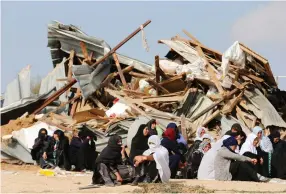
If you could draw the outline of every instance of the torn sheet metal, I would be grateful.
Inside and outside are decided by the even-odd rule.
[[[1,115],[1,125],[7,124],[11,119],[16,119],[26,113],[26,112],[31,113],[39,107],[44,101],[44,100],[48,98],[48,96],[53,92],[51,91],[50,91],[45,94],[36,97],[32,97],[24,98],[7,106],[0,109]]]
[[[73,73],[75,78],[79,84],[80,87],[82,92],[82,96],[86,99],[96,91],[100,87],[101,83],[110,72],[111,64],[107,62],[109,61],[104,61],[104,62],[98,65],[95,69],[90,66],[86,64],[80,65],[73,65],[72,68]]]
[[[28,65],[19,72],[14,80],[8,84],[6,89],[5,96],[4,104],[3,105],[4,107],[9,105],[20,100],[20,99],[29,97],[31,96],[30,79],[30,70],[31,66],[29,65]]]
[[[76,56],[84,57],[80,46],[80,42],[84,42],[88,53],[94,52],[93,59],[97,60],[104,56],[110,49],[110,46],[102,39],[95,37],[89,36],[74,25],[65,25],[60,23],[56,21],[54,21],[48,25],[48,46],[51,50],[51,55],[53,62],[54,66],[55,66],[62,61],[63,57],[69,55],[71,50],[75,50]],[[151,71],[151,65],[124,55],[117,53],[118,58],[120,63],[128,66],[132,65],[136,70],[147,73]]]
[[[273,106],[268,100],[260,91],[260,90],[256,88],[252,91],[245,90],[244,94],[247,98],[252,104],[247,104],[248,108],[259,118],[264,126],[265,127],[273,125],[274,126],[286,128],[286,124],[279,114]]]
[[[58,90],[64,86],[65,86],[66,82],[64,81],[58,81],[58,79],[64,79],[66,78],[65,71],[65,66],[64,64],[66,60],[66,58],[65,58],[60,62],[62,63],[57,64],[55,68],[44,78],[43,78],[41,82],[41,86],[39,92],[40,96],[42,94],[48,93],[46,92],[53,90],[55,87],[57,91]],[[66,93],[63,93],[59,98],[60,102],[64,102],[68,101],[68,97]]]

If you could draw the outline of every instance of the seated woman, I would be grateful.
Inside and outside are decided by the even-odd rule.
[[[211,146],[210,142],[206,141],[203,141],[199,146],[199,148],[192,153],[187,159],[187,165],[184,170],[184,175],[183,175],[185,179],[196,179],[197,177],[198,170],[202,159],[204,155],[211,147]]]
[[[158,135],[156,127],[157,123],[156,125],[156,121],[157,120],[153,119],[151,120],[146,124],[149,132],[150,137],[152,135]]]
[[[47,130],[45,128],[41,128],[38,133],[38,137],[34,140],[34,144],[32,149],[31,152],[32,159],[36,161],[42,167],[43,164],[40,163],[40,159],[42,158],[44,151],[44,149],[45,145],[50,143],[52,139],[49,135],[48,137]]]
[[[182,134],[180,133],[179,129],[175,123],[169,123],[167,126],[167,128],[171,128],[175,130],[176,136],[176,138],[178,149],[181,153],[181,154],[185,154],[187,151],[187,142],[184,138]]]
[[[270,135],[268,136],[270,140],[272,143],[274,150],[272,154],[271,167],[271,177],[275,178],[286,179],[286,164],[285,166],[286,160],[286,142],[280,139],[280,133],[278,129],[274,129],[276,130],[271,131]]]
[[[141,155],[143,155],[144,151],[145,151],[149,148],[148,145],[149,131],[147,126],[143,124],[142,126],[141,124],[136,134],[133,138],[131,142],[131,148],[129,157],[131,163],[133,162],[135,157]],[[135,169],[135,175],[134,184],[137,184],[140,179],[144,178],[144,166],[142,165],[138,165]]]
[[[64,168],[66,170],[70,170],[71,167],[69,157],[69,141],[68,139],[61,130],[56,130],[53,135],[53,137],[52,141],[45,145],[43,154],[42,159],[43,168],[47,168],[56,167]]]
[[[148,142],[149,149],[144,152],[144,155],[140,156],[136,156],[134,159],[134,165],[137,166],[144,164],[147,167],[145,171],[147,177],[146,182],[151,183],[158,183],[156,182],[168,183],[169,180],[171,175],[169,167],[169,161],[168,150],[162,146],[160,144],[160,139],[157,135],[153,135],[149,137]],[[135,185],[139,182],[136,182],[136,183],[132,185]]]
[[[123,174],[120,172],[119,165],[128,165],[127,155],[126,154],[124,145],[122,145],[122,139],[119,135],[114,135],[109,138],[108,144],[102,151],[96,161],[96,168],[93,175],[92,179],[92,183],[95,184],[103,184],[107,186],[114,186],[118,183],[122,183],[124,180]],[[128,178],[133,178],[131,177],[126,177]]]
[[[259,136],[258,138],[254,133],[248,135],[245,142],[242,146],[241,150],[240,151],[240,155],[243,155],[253,159],[257,159],[258,162],[256,164],[250,165],[257,173],[264,175],[262,172],[266,171],[267,173],[267,169],[265,170],[263,170],[263,168],[267,168],[267,166],[263,166],[264,161],[262,156],[260,155],[259,154],[256,148],[258,147],[259,143]]]
[[[235,153],[236,148],[238,144],[237,140],[233,137],[229,137],[223,141],[223,146],[219,149],[215,158],[215,180],[226,181],[234,180],[239,181],[253,181],[258,182],[262,181],[266,181],[270,180],[256,173],[254,169],[249,166],[247,162],[252,162],[250,163],[256,164],[257,163],[257,159],[252,159],[248,157],[239,155]]]
[[[185,159],[178,149],[176,142],[176,137],[175,130],[174,130],[171,128],[167,128],[165,132],[163,134],[163,138],[161,141],[161,145],[167,149],[169,153],[169,165],[171,172],[171,178],[175,178],[177,171],[179,167],[180,162],[185,163]]]

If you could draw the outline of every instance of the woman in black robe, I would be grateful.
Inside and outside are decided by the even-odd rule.
[[[286,179],[286,142],[280,139],[280,132],[277,130],[274,131],[273,130],[269,136],[268,136],[270,140],[272,143],[274,150],[272,154],[271,167],[271,174],[272,178],[275,178]]]
[[[95,143],[93,137],[94,136],[87,136],[83,131],[77,132],[79,131],[74,131],[73,133],[73,137],[70,144],[70,156],[71,164],[75,166],[75,171],[93,170],[95,166],[95,161],[97,156]]]
[[[149,149],[148,143],[149,133],[148,127],[146,125],[142,124],[143,125],[140,125],[138,130],[136,134],[133,138],[131,144],[130,157],[129,155],[130,161],[132,164],[133,162],[135,157],[143,155],[144,151],[145,151]],[[138,166],[135,167],[135,178],[132,184],[135,185],[139,183],[143,177],[144,179],[146,174],[146,167],[144,163],[143,163]]]
[[[128,165],[127,155],[126,154],[125,150],[125,146],[122,145],[122,139],[119,135],[114,135],[109,139],[108,144],[102,151],[99,156],[96,162],[96,168],[94,172],[92,180],[93,180],[93,184],[103,184],[107,186],[114,186],[118,183],[122,183],[125,177],[124,177],[119,168],[119,165]],[[127,179],[129,178],[133,178],[131,177],[127,177]]]
[[[52,141],[45,145],[44,148],[43,161],[48,169],[48,167],[55,167],[57,166],[66,170],[70,170],[71,168],[69,156],[69,142],[68,138],[64,135],[64,132],[60,130],[56,130],[53,135]]]
[[[146,124],[148,128],[149,132],[150,137],[152,135],[157,135],[156,125],[156,121],[157,120],[153,119],[151,120]]]
[[[38,137],[34,140],[34,144],[32,148],[31,153],[32,159],[36,161],[39,165],[40,163],[40,159],[42,158],[44,151],[45,144],[49,144],[51,142],[52,138],[47,134],[47,130],[45,128],[41,128],[38,133]],[[41,166],[42,168],[42,165]]]

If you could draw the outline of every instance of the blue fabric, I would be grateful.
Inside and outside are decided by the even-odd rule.
[[[230,137],[224,140],[223,141],[223,146],[229,148],[231,146],[239,145],[238,144],[237,140],[233,137],[231,135]]]
[[[179,138],[177,139],[177,143],[181,143],[185,145],[186,146],[187,146],[187,142],[186,141],[182,135],[183,134],[179,133]]]
[[[178,126],[174,123],[169,123],[167,126],[167,128],[171,128],[176,129],[177,127]]]

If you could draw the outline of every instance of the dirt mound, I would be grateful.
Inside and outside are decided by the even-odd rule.
[[[10,120],[8,124],[1,126],[1,136],[8,135],[12,133],[14,131],[20,130],[20,129],[29,127],[33,125],[37,120],[36,120],[34,115],[29,115],[29,116],[21,118],[17,118],[16,120]]]
[[[175,183],[170,183],[166,184],[139,184],[139,188],[140,187],[143,189],[138,189],[133,192],[135,193],[214,193],[214,191],[212,190],[207,189],[201,186],[188,186],[183,184]]]

